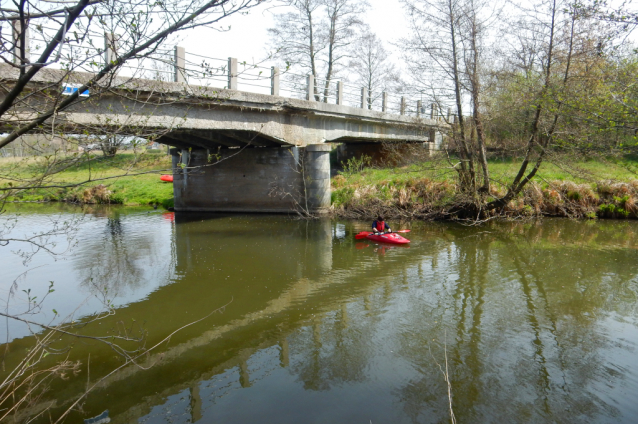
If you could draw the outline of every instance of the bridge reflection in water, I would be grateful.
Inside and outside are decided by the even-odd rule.
[[[635,346],[638,341],[638,261],[638,227],[633,223],[601,223],[594,226],[570,221],[550,221],[534,224],[497,224],[476,229],[445,224],[421,224],[411,233],[412,245],[409,249],[381,249],[374,245],[357,249],[351,235],[365,224],[325,221],[298,221],[272,216],[189,215],[176,217],[173,282],[149,294],[146,299],[120,308],[112,321],[146,320],[150,346],[165,335],[233,299],[223,312],[176,334],[164,349],[147,357],[144,365],[155,364],[147,372],[130,367],[112,376],[87,399],[82,417],[95,416],[108,407],[113,422],[414,422],[447,421],[447,390],[438,365],[448,356],[457,417],[460,422],[524,421],[592,422],[613,418],[617,422],[629,422],[638,411],[630,396],[638,387]],[[118,364],[108,351],[92,345],[76,349],[81,357],[91,353],[91,379]],[[86,373],[52,390],[59,405],[79,394],[86,383]]]

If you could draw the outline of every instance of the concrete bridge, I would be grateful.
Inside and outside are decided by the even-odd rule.
[[[316,83],[311,75],[306,78],[305,99],[280,96],[280,77],[278,68],[270,68],[270,95],[236,90],[241,79],[236,59],[228,59],[226,88],[188,84],[184,75],[186,67],[181,59],[185,54],[176,47],[173,82],[118,76],[105,87],[94,89],[70,108],[56,117],[57,130],[73,134],[83,133],[133,135],[149,138],[173,147],[175,209],[180,211],[288,212],[301,209],[308,212],[324,212],[330,205],[330,153],[335,143],[346,143],[351,156],[381,148],[383,142],[421,143],[427,148],[434,148],[441,140],[439,130],[446,125],[432,109],[429,117],[425,117],[423,105],[418,101],[415,116],[406,116],[407,106],[405,98],[401,97],[399,113],[390,113],[388,93],[381,94],[382,106],[380,111],[371,110],[370,92],[361,89],[360,107],[344,105],[345,91],[341,82],[337,83],[334,104],[315,101]],[[41,87],[56,88],[64,95],[64,88],[87,81],[93,75],[86,73],[67,74],[60,70],[43,69],[29,86],[35,91]],[[0,130],[7,130],[13,121],[32,117],[32,109],[25,107],[0,123]],[[17,70],[3,64],[0,68],[0,80],[8,86],[17,79]],[[56,96],[36,95],[29,101],[40,109],[57,100]]]

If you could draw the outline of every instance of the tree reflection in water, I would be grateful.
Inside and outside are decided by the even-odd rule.
[[[150,231],[148,225],[138,225],[140,221],[144,221],[144,217],[128,216],[123,220],[120,209],[101,211],[105,217],[103,230],[91,237],[84,240],[81,247],[84,252],[74,263],[77,272],[82,286],[88,289],[91,294],[105,300],[120,296],[124,296],[129,292],[141,289],[152,279],[165,279],[170,268],[175,266],[173,258],[164,256],[165,252],[163,246],[166,242],[156,232]]]
[[[451,360],[451,377],[454,395],[455,413],[459,422],[492,422],[498,417],[520,422],[579,422],[599,419],[603,416],[622,416],[623,412],[606,395],[595,390],[597,383],[604,381],[615,387],[622,386],[627,376],[612,371],[615,367],[600,351],[610,344],[607,333],[596,328],[604,315],[636,317],[636,303],[626,301],[637,297],[636,235],[635,226],[616,223],[600,227],[578,222],[546,222],[533,224],[495,224],[487,231],[453,229],[449,231],[451,246],[449,255],[439,255],[429,281],[447,279],[439,270],[455,278],[446,285],[428,288],[426,298],[439,299],[436,306],[421,311],[422,302],[415,302],[406,314],[413,319],[411,329],[434,318],[438,324],[426,330],[427,338],[410,332],[402,335],[405,355],[416,365],[419,375],[400,391],[406,411],[414,422],[436,422],[445,420],[445,385],[442,377],[432,365],[433,359],[420,353],[427,345],[432,348],[439,362],[443,359],[443,339],[447,333],[447,350]],[[616,343],[616,347],[629,353],[636,341]],[[413,348],[415,337],[419,340],[422,350]],[[612,295],[617,292],[625,293],[624,299]]]
[[[633,222],[586,223],[561,220],[532,223],[496,223],[477,228],[435,223],[413,224],[410,249],[385,249],[385,256],[374,251],[377,245],[359,249],[352,235],[364,228],[362,223],[300,222],[278,217],[218,216],[207,220],[193,215],[175,224],[174,261],[161,257],[155,246],[167,241],[153,238],[152,233],[136,232],[135,217],[110,217],[101,234],[81,247],[92,253],[76,265],[86,279],[93,278],[97,290],[120,291],[136,287],[158,263],[171,264],[157,272],[180,276],[140,301],[119,309],[114,319],[147,319],[149,330],[155,337],[209,311],[212,304],[234,298],[226,312],[176,335],[164,351],[148,358],[158,364],[145,372],[132,371],[118,375],[84,405],[86,410],[98,414],[108,406],[114,422],[327,422],[356,422],[431,423],[448,421],[447,387],[438,365],[447,353],[457,422],[631,422],[638,408],[630,395],[638,390],[637,354],[634,349],[638,335],[638,226]],[[67,386],[67,392],[82,388],[87,376]],[[90,351],[96,362],[109,356],[109,352]]]

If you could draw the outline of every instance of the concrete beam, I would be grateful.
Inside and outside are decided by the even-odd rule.
[[[244,133],[236,131],[220,131],[220,133],[229,138],[239,141],[243,145],[249,145],[257,147],[274,147],[278,145],[270,141],[263,138],[256,134],[252,133]]]
[[[175,147],[179,149],[197,148],[198,146],[194,144],[185,142],[181,140],[176,139],[167,135],[164,135],[156,140],[159,143],[164,144]]]
[[[243,145],[232,140],[228,141],[221,137],[221,136],[215,139],[211,139],[203,138],[191,133],[172,132],[167,135],[171,138],[175,139],[188,145],[191,145],[206,149],[215,148],[219,146],[224,147],[239,147]]]
[[[193,136],[198,138],[204,142],[210,144],[220,145],[231,148],[244,146],[244,143],[240,143],[233,139],[229,138],[222,134],[216,131],[210,130],[194,130],[190,131],[185,131],[181,133],[188,137]]]

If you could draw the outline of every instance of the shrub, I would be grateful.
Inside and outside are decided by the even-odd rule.
[[[372,161],[371,156],[363,155],[359,158],[354,157],[350,159],[345,162],[342,162],[343,171],[341,171],[342,174],[348,176],[361,172],[363,169],[371,165]]]
[[[110,197],[112,193],[105,185],[100,184],[93,187],[85,189],[82,194],[81,203],[94,203],[101,204],[110,203]]]
[[[598,217],[596,213],[597,212],[591,211],[584,216],[589,219],[597,219]]]

